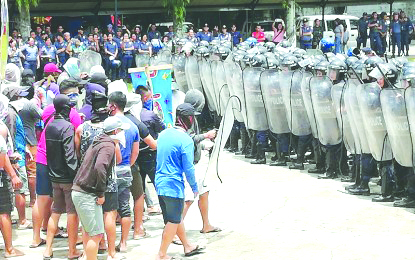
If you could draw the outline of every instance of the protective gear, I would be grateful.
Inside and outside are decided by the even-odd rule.
[[[342,60],[338,59],[333,59],[328,66],[328,68],[327,72],[329,77],[335,84],[341,80],[343,80],[345,79],[345,75],[347,71],[347,65]]]
[[[302,59],[306,54],[307,52],[303,49],[296,49],[293,53],[293,55],[297,57],[298,59]]]
[[[202,84],[200,76],[199,68],[196,57],[192,55],[186,58],[185,70],[185,74],[186,76],[189,89],[196,89],[200,91],[204,91],[203,90]]]
[[[200,113],[202,111],[205,104],[205,98],[202,92],[196,89],[192,89],[187,92],[185,97],[184,102],[187,103],[191,104],[195,109],[195,111]]]
[[[405,70],[402,75],[402,87],[405,88],[411,87],[415,87],[415,68],[409,68]]]
[[[206,59],[201,59],[203,60],[199,62],[199,69],[204,91],[206,95],[207,102],[209,110],[213,112],[215,111],[219,111],[215,93],[210,65],[210,60]]]
[[[349,57],[345,60],[345,62],[348,68],[352,67],[355,63],[356,62],[359,60],[357,57],[353,56]]]
[[[197,56],[204,57],[209,56],[209,51],[207,47],[205,46],[201,46],[197,48],[195,52],[196,57]]]
[[[302,79],[301,86],[301,90],[303,98],[304,105],[306,109],[307,114],[310,124],[311,130],[313,137],[318,139],[318,132],[315,114],[314,113],[314,109],[312,104],[311,87],[311,79],[313,78],[313,74],[309,72],[305,72]]]
[[[186,56],[183,54],[177,54],[172,57],[173,69],[175,78],[180,90],[186,93],[189,88],[188,89],[188,84],[187,82],[185,70],[186,60]],[[139,56],[141,55],[137,55],[137,57]]]
[[[280,44],[280,46],[284,48],[288,48],[292,46],[291,42],[290,42],[287,40],[283,40]]]
[[[282,61],[280,66],[286,68],[291,71],[292,71],[298,68],[298,61],[297,57],[296,57],[292,55],[287,55]]]
[[[258,42],[256,38],[252,37],[250,37],[246,39],[245,42],[248,43],[249,46],[251,47],[255,46]]]
[[[84,50],[86,51],[81,52],[78,57],[80,62],[80,71],[83,72],[90,72],[92,67],[99,65],[101,65],[102,59],[101,55],[98,53],[94,51],[88,50]],[[91,73],[90,77],[92,75]]]
[[[266,59],[264,55],[260,54],[259,55],[255,55],[252,59],[251,64],[252,67],[260,67],[264,65],[266,65]]]
[[[322,61],[318,63],[314,66],[315,74],[318,76],[325,76],[327,73],[327,69],[330,63],[329,62],[324,60],[325,61]]]
[[[264,44],[264,48],[265,46],[269,52],[272,52],[273,51],[275,47],[275,43],[271,42],[268,42]]]
[[[370,72],[375,68],[376,68],[376,64],[383,64],[385,63],[381,58],[377,56],[374,56],[369,58],[364,62],[365,66],[365,71],[364,75],[369,75]],[[366,77],[363,78],[366,79]]]

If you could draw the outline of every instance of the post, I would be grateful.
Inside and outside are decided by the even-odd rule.
[[[390,26],[389,24],[390,28],[388,29],[390,29],[392,25],[393,15],[393,0],[389,2],[388,2],[390,6],[390,16],[389,14],[390,18],[389,16],[390,20]],[[391,45],[392,41],[391,36],[389,33],[389,38],[388,51],[391,52]]]
[[[115,30],[114,29],[115,33],[118,29],[118,0],[115,0],[115,11],[114,24]]]
[[[289,4],[287,12],[287,32],[288,38],[292,40],[294,46],[296,46],[296,33],[295,14],[295,0],[289,0]]]

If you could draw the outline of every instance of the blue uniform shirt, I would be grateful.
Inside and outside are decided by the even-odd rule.
[[[131,42],[125,42],[124,44],[124,48],[130,48],[134,46],[135,45]],[[124,54],[131,55],[133,54],[133,51],[131,50],[126,50],[125,49]]]
[[[57,50],[55,46],[54,45],[46,46],[46,45],[41,48],[41,55],[48,55],[52,58],[50,59],[56,59],[56,54]]]
[[[58,42],[55,42],[54,44],[57,50],[64,48],[68,47],[67,46],[67,42],[63,41],[62,43]],[[60,53],[57,55],[60,57],[66,57],[66,55],[65,51]]]
[[[117,48],[118,48],[116,43],[113,41],[109,42],[111,41],[107,41],[104,46],[107,51],[114,54],[116,52]]]
[[[157,151],[155,183],[157,194],[161,196],[166,196],[176,198],[184,198],[184,181],[183,174],[185,174],[187,180],[194,193],[197,192],[198,188],[194,173],[195,172],[194,165],[194,143],[191,137],[182,130],[174,128],[168,128],[160,133],[157,143]]]
[[[38,47],[34,45],[34,46],[25,45],[22,50],[24,53],[26,62],[27,61],[36,61],[37,59],[38,51]]]
[[[231,40],[231,36],[230,33],[226,33],[226,34],[221,33],[218,38],[220,39],[218,40],[225,41],[229,41]]]
[[[213,39],[213,34],[210,32],[204,33],[206,32],[198,32],[196,35],[197,39],[198,37],[200,41],[204,41],[211,42]]]
[[[152,39],[160,39],[161,37],[161,33],[158,31],[150,31],[149,33],[148,31],[148,36],[150,42]]]
[[[143,43],[145,42],[140,42],[139,45],[139,49],[145,51],[149,51],[150,47],[151,47],[151,43],[149,42],[147,42]]]
[[[238,31],[234,32],[231,32],[232,40],[234,46],[238,45],[240,42],[240,40],[242,37],[241,33]]]

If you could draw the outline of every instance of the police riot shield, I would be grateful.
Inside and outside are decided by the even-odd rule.
[[[215,93],[212,77],[212,74],[210,66],[210,60],[204,58],[201,62],[202,66],[202,74],[201,74],[204,79],[205,83],[203,86],[204,91],[205,91],[209,107],[211,107],[211,111],[215,111],[219,112],[216,98]]]
[[[233,54],[230,54],[227,58],[224,63],[224,69],[230,97],[232,96],[236,96],[236,94],[234,89],[233,82],[232,78],[233,68],[235,65],[232,58]],[[234,116],[235,120],[239,122],[243,122],[243,119],[241,111],[241,106],[242,104],[238,100],[237,98],[231,98],[232,109]]]
[[[247,118],[247,128],[253,130],[261,131],[268,130],[268,122],[267,117],[264,106],[263,98],[261,90],[260,81],[260,75],[263,69],[255,67],[248,67],[243,70],[243,85],[244,89],[246,106]]]
[[[185,73],[185,66],[186,58],[184,54],[177,54],[179,55],[174,55],[172,59],[174,75],[175,75],[176,82],[178,85],[180,90],[184,92],[187,92],[188,88],[188,86]]]
[[[357,98],[362,115],[363,121],[370,150],[375,160],[382,161],[390,160],[393,158],[392,151],[381,107],[380,98],[381,87],[376,83],[369,83],[365,84],[362,84],[357,87]]]
[[[214,63],[216,64],[215,69],[216,70],[214,74],[216,79],[218,94],[218,100],[221,111],[221,115],[223,116],[226,110],[226,107],[230,96],[229,89],[229,88],[227,84],[225,72],[224,67],[224,62],[220,61],[215,61]]]
[[[407,167],[412,167],[413,164],[412,159],[413,149],[411,145],[411,135],[409,129],[409,125],[405,100],[405,89],[383,89],[380,94],[381,107],[382,109],[388,135],[392,149],[393,155],[396,161],[401,165]]]
[[[188,60],[189,58],[187,55],[185,62],[185,72],[186,80],[188,88],[189,89],[193,89],[192,82],[190,76],[189,64]]]
[[[291,131],[294,135],[301,136],[307,135],[311,134],[311,127],[308,118],[301,91],[302,73],[298,71],[292,72],[280,72],[279,77],[281,79],[281,88],[283,100],[286,108],[287,121]]]
[[[264,99],[264,105],[267,116],[270,131],[276,134],[290,133],[289,125],[287,120],[286,109],[283,99],[281,88],[282,83],[287,79],[281,78],[282,74],[275,69],[269,69],[262,72],[260,80],[263,99]]]
[[[80,71],[83,72],[89,73],[91,68],[96,65],[101,65],[102,59],[101,55],[98,53],[94,51],[88,50],[85,51],[80,53],[79,57],[78,58],[80,61]]]
[[[201,92],[204,92],[206,98],[206,102],[208,106],[209,111],[216,111],[215,105],[213,101],[211,100],[210,93],[207,86],[206,76],[204,72],[204,61],[202,60],[198,60],[198,65],[200,73],[200,77],[202,84],[203,91]]]
[[[415,89],[411,87],[405,90],[404,95],[409,125],[409,129],[411,134],[411,138],[412,150],[413,151],[415,151]],[[413,152],[412,153],[413,157],[412,159],[412,163],[414,163],[415,161],[415,153]]]
[[[216,104],[218,115],[223,115],[224,110],[223,109],[223,104],[222,107],[219,99],[219,95],[220,89],[217,79],[218,80],[216,73],[217,61],[213,60],[211,60],[210,65],[211,77],[213,85],[213,91],[216,103]]]
[[[190,83],[189,88],[196,89],[202,92],[203,92],[201,79],[200,78],[199,67],[197,62],[197,58],[194,56],[188,56],[186,62],[186,75],[188,79],[188,84],[190,80]]]
[[[316,118],[318,135],[319,141],[324,145],[335,145],[341,143],[341,134],[337,122],[336,114],[333,106],[331,94],[332,84],[331,80],[327,77],[312,77],[310,84],[311,88],[312,104],[314,108],[314,113]]]
[[[239,97],[241,108],[241,113],[243,121],[246,126],[248,121],[247,118],[246,102],[244,89],[243,80],[243,74],[242,69],[239,63],[234,62],[233,64],[232,71],[231,76],[232,74],[232,84],[235,96]]]
[[[357,151],[348,115],[349,111],[345,104],[345,91],[347,87],[347,83],[341,82],[342,83],[335,84],[332,88],[331,92],[333,103],[334,109],[335,109],[338,126],[342,135],[342,139],[346,149],[352,154],[356,154],[356,150]]]
[[[314,112],[314,108],[312,103],[311,94],[311,90],[310,85],[311,79],[313,76],[313,74],[309,72],[304,72],[303,75],[301,85],[301,91],[303,96],[304,106],[305,106],[308,117],[310,124],[312,134],[314,138],[318,138],[318,133],[316,119]]]
[[[362,152],[361,138],[358,132],[362,132],[365,137],[365,130],[360,127],[363,123],[361,120],[360,111],[358,105],[356,101],[356,88],[359,83],[353,79],[349,79],[344,92],[344,104],[346,108],[348,120],[350,125],[354,141],[355,149],[355,154],[361,154]],[[367,148],[367,153],[370,153],[370,150],[368,148],[367,140],[365,140]],[[358,113],[358,115],[355,114]],[[356,112],[355,110],[356,107]]]
[[[139,67],[144,67],[149,65],[150,63],[150,56],[147,54],[142,54],[144,53],[135,55],[136,66]]]

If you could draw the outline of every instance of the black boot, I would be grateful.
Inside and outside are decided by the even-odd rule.
[[[370,191],[369,187],[367,183],[365,184],[361,183],[363,184],[359,186],[358,187],[353,189],[349,189],[348,192],[353,195],[364,195],[368,196],[370,195]]]
[[[325,174],[321,175],[318,176],[318,179],[335,179],[339,176],[338,175],[336,172],[332,171],[327,171]]]
[[[246,128],[242,128],[242,126],[240,130],[241,142],[241,146],[242,146],[240,151],[236,152],[235,155],[243,155],[247,154],[248,146],[247,147],[249,138],[248,135]]]
[[[395,201],[393,205],[395,207],[413,208],[415,208],[415,199],[413,198],[411,198],[407,197],[403,199],[398,201]]]
[[[234,153],[238,151],[238,135],[236,133],[232,133],[231,131],[230,140],[230,147],[229,152]]]
[[[317,166],[309,169],[308,168],[308,173],[319,174],[324,174],[325,170],[324,168],[318,168]]]
[[[394,197],[391,195],[382,195],[372,198],[372,202],[392,202],[394,201]]]
[[[257,140],[256,135],[254,131],[253,130],[250,138],[251,142],[250,153],[247,153],[245,156],[245,158],[250,159],[255,159],[257,156]]]
[[[257,159],[253,161],[251,161],[251,164],[266,164],[265,149],[265,144],[258,144],[257,147]]]
[[[277,161],[273,162],[270,163],[270,166],[287,166],[288,156],[288,154],[286,153],[280,153],[279,157]]]

